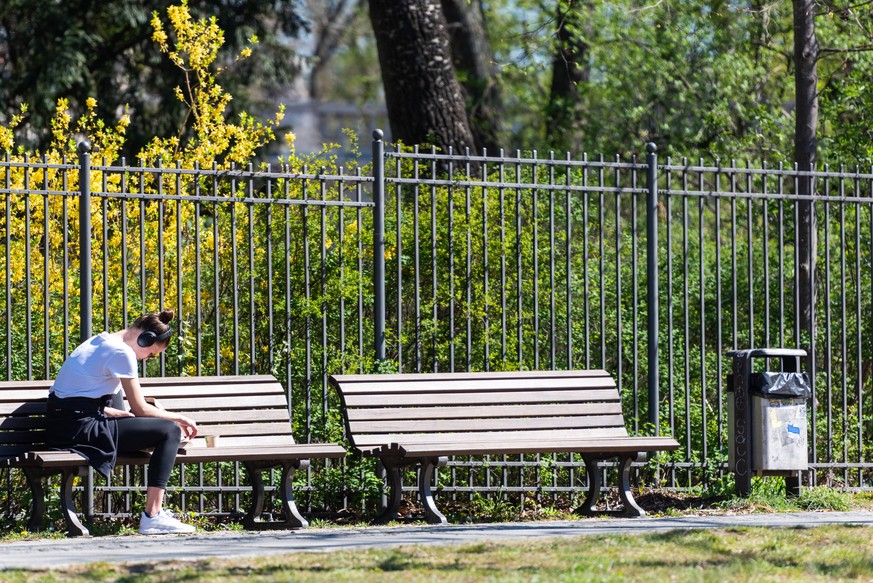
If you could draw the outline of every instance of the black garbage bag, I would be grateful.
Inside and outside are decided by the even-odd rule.
[[[806,373],[790,372],[762,372],[752,374],[750,380],[750,393],[767,397],[800,398],[810,398],[812,394],[810,382]]]

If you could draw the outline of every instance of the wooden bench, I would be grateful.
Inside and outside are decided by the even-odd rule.
[[[436,508],[431,490],[434,468],[446,465],[448,456],[576,452],[584,458],[589,483],[586,500],[578,512],[588,515],[598,513],[596,506],[602,487],[600,460],[618,458],[619,480],[618,489],[623,505],[620,515],[641,516],[646,514],[635,502],[630,491],[631,462],[644,460],[646,453],[679,448],[678,441],[667,437],[632,437],[626,432],[619,394],[614,380],[603,370],[473,373],[358,375],[330,376],[330,381],[341,397],[348,438],[356,453],[378,458],[386,469],[390,491],[387,509],[374,521],[385,522],[395,519],[402,497],[401,467],[419,464],[419,492],[428,522],[446,524],[446,517]]]
[[[252,502],[243,521],[246,528],[295,528],[307,526],[307,522],[300,514],[294,502],[292,483],[294,471],[308,467],[310,458],[342,458],[346,453],[339,444],[294,444],[285,390],[273,376],[238,376],[145,378],[140,381],[145,395],[167,409],[183,413],[198,422],[199,436],[182,447],[176,459],[176,464],[221,461],[242,462],[252,484]],[[44,436],[46,400],[52,381],[24,381],[20,382],[0,382],[0,461],[8,467],[21,468],[31,490],[33,501],[27,526],[28,530],[38,530],[45,512],[45,494],[41,478],[61,474],[60,495],[62,511],[70,536],[88,536],[88,531],[77,517],[72,498],[74,477],[87,475],[88,464],[84,457],[72,452],[47,449]],[[280,485],[285,521],[265,523],[259,521],[266,499],[261,471],[278,467],[282,469]],[[149,453],[118,456],[118,465],[142,465],[148,463]],[[206,435],[219,435],[221,440],[213,447],[206,447]]]

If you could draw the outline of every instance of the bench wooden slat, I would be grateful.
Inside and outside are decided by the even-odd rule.
[[[224,410],[238,408],[247,410],[261,408],[287,408],[287,401],[284,394],[272,394],[274,395],[217,397],[203,396],[191,396],[179,398],[159,398],[160,402],[169,410],[182,412],[190,410]]]
[[[259,384],[281,385],[273,375],[208,375],[206,376],[176,377],[144,377],[139,379],[141,386],[149,388],[149,394],[153,387],[181,386],[190,387],[204,386],[208,388],[219,385],[236,384],[250,385]]]
[[[54,381],[49,380],[28,380],[26,381],[2,381],[3,391],[10,390],[8,391],[29,390],[42,390],[47,391]]]
[[[45,392],[40,398],[31,400],[24,402],[20,401],[8,402],[0,402],[0,415],[6,416],[19,415],[17,416],[25,415],[44,414],[46,410],[46,403]],[[0,394],[2,394],[3,390],[0,390]]]
[[[87,458],[77,453],[63,450],[31,450],[26,453],[21,461],[22,465],[35,465],[41,467],[51,467],[77,465],[88,465]]]
[[[371,434],[358,434],[354,436],[354,443],[356,447],[366,447],[391,443],[411,444],[440,442],[446,444],[453,444],[471,442],[491,441],[496,443],[520,439],[529,441],[534,440],[544,441],[565,439],[569,436],[566,430],[538,430],[519,432],[505,431],[483,432],[468,432],[429,434],[401,434],[393,433]],[[580,438],[597,437],[628,437],[625,427],[621,427],[593,428],[573,430],[573,435]]]
[[[456,380],[460,381],[481,379],[544,378],[578,378],[611,376],[607,371],[598,369],[580,369],[578,370],[532,371],[463,372],[441,373],[403,373],[387,375],[378,375],[380,382],[389,383],[405,383],[411,381],[422,381],[424,376],[434,381],[449,380]],[[369,383],[374,381],[374,375],[368,374],[354,374],[350,375],[331,375],[330,380],[342,386],[344,391],[347,387],[352,387],[357,383]]]
[[[271,422],[224,424],[198,424],[199,433],[202,435],[218,435],[223,438],[233,436],[266,435],[270,435],[275,436],[279,439],[284,440],[290,435],[290,423],[287,421],[283,422]]]
[[[221,460],[231,458],[240,461],[266,461],[278,459],[307,459],[313,457],[334,459],[343,457],[346,453],[344,448],[335,444],[298,444],[291,447],[276,447],[260,446],[255,448],[247,447],[193,448],[177,455],[177,463],[197,463]]]
[[[542,378],[524,379],[520,378],[504,379],[474,379],[463,381],[454,379],[409,381],[402,383],[373,381],[366,383],[356,383],[344,389],[345,395],[378,394],[442,393],[461,392],[481,392],[498,391],[503,392],[541,390],[555,391],[565,389],[569,390],[615,388],[615,382],[609,377],[600,377],[568,378],[561,377],[557,378]]]
[[[624,426],[624,418],[619,415],[592,415],[591,416],[563,417],[476,419],[437,419],[417,420],[349,422],[349,429],[357,435],[371,433],[398,433],[411,432],[415,433],[428,432],[439,433],[443,432],[466,431],[480,432],[484,431],[507,430],[530,431],[544,429],[573,429]]]
[[[280,421],[288,421],[288,415],[287,408],[283,407],[282,408],[247,410],[212,410],[190,411],[185,414],[195,420],[199,425],[204,424],[233,423],[263,421],[263,422]]]
[[[244,396],[273,395],[278,393],[285,394],[284,390],[279,383],[269,384],[263,383],[251,385],[235,384],[208,386],[200,385],[191,386],[177,385],[154,385],[142,387],[144,393],[162,400],[169,398],[182,398],[190,396],[193,390],[200,395],[219,396]]]
[[[23,444],[17,445],[5,444],[0,447],[0,458],[17,458],[23,455],[28,451],[32,450],[34,446],[33,444]],[[44,444],[36,444],[39,445],[44,446]]]
[[[552,403],[573,403],[581,400],[596,401],[619,401],[616,389],[604,390],[586,389],[588,390],[546,391],[532,391],[520,393],[489,392],[468,394],[464,393],[438,394],[382,395],[375,401],[371,395],[348,395],[343,399],[347,408],[368,407],[446,405],[497,405],[527,403],[537,404]]]
[[[15,431],[0,432],[0,440],[5,444],[34,444],[45,443],[45,434],[44,423],[39,429]]]
[[[349,422],[358,421],[420,420],[435,419],[469,419],[543,417],[558,416],[622,414],[621,403],[617,402],[574,404],[516,405],[433,407],[405,407],[387,408],[383,407],[365,408],[348,408],[347,415]]]
[[[220,435],[220,442],[221,446],[213,449],[222,449],[236,447],[269,446],[282,445],[297,445],[294,441],[289,430],[288,434],[281,436],[275,434],[263,435]],[[205,437],[198,437],[183,449],[188,449],[191,447],[205,447]],[[204,436],[208,434],[204,432],[200,435]]]
[[[585,440],[576,438],[563,440],[535,441],[495,442],[491,441],[479,442],[472,441],[461,444],[432,443],[410,444],[395,444],[406,456],[463,455],[496,455],[533,454],[545,452],[564,453],[593,453],[610,452],[621,453],[666,451],[678,449],[678,443],[671,438],[628,437],[623,439],[619,438],[605,439],[594,438]],[[382,450],[387,453],[391,451],[391,446]]]
[[[0,418],[0,441],[3,441],[3,436],[8,434],[4,432],[15,430],[26,429],[41,429],[45,428],[45,419],[41,416],[30,416],[26,417],[10,417]]]
[[[31,389],[21,389],[3,388],[0,392],[0,403],[17,403],[21,404],[28,401],[45,401],[48,396],[48,389],[50,385],[43,387],[39,387]]]

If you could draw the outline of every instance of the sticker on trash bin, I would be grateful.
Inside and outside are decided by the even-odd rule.
[[[796,426],[789,424],[788,424],[787,428],[789,433],[800,435],[800,428]]]

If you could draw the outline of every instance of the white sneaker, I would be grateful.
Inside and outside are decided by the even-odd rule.
[[[172,534],[189,534],[195,532],[195,527],[181,522],[173,517],[172,513],[163,508],[159,513],[152,517],[143,512],[138,533],[145,535]]]

